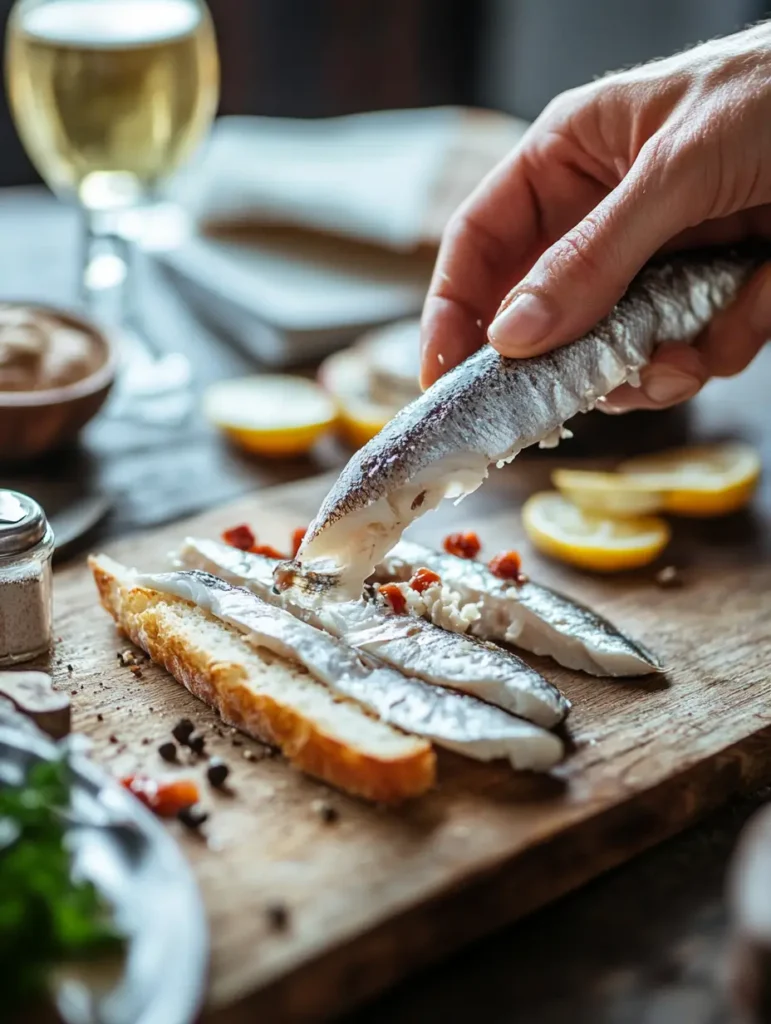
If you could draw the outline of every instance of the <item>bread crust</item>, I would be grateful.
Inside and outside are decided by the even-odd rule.
[[[139,586],[127,587],[92,556],[89,560],[101,603],[126,635],[197,697],[217,710],[224,722],[280,749],[295,767],[349,793],[375,802],[398,803],[426,792],[435,782],[435,754],[429,742],[415,738],[415,752],[393,758],[384,758],[350,745],[329,734],[309,717],[267,694],[254,692],[248,685],[248,671],[243,665],[215,659],[202,649],[195,649],[162,625],[157,614],[157,606],[165,604],[185,606],[187,601]]]

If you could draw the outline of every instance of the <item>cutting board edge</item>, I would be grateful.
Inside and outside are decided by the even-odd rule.
[[[469,876],[464,882],[442,890],[428,900],[353,936],[330,950],[291,969],[228,1005],[207,1007],[203,1024],[252,1024],[258,1012],[275,1024],[325,1020],[361,1005],[420,970],[555,901],[688,828],[734,797],[771,783],[771,759],[747,756],[753,746],[768,747],[771,725],[726,747],[711,759],[694,764],[648,788],[629,791],[627,798],[526,850]],[[547,895],[540,895],[537,883],[546,857],[553,859],[551,874],[562,879]],[[566,839],[578,843],[577,849],[565,850]],[[595,854],[607,844],[607,851],[600,861]],[[529,894],[525,903],[520,899],[523,889]],[[662,806],[668,811],[666,818],[661,817]]]

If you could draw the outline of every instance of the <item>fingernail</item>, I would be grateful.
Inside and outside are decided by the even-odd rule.
[[[516,296],[512,302],[495,317],[488,330],[488,337],[498,348],[505,349],[506,354],[525,351],[537,345],[549,332],[557,320],[557,313],[551,304],[538,295],[526,292]]]
[[[594,407],[605,414],[614,415],[621,415],[630,411],[628,407],[619,405],[616,404],[606,398],[602,397],[597,399]]]
[[[698,378],[670,369],[661,368],[649,373],[643,380],[642,389],[649,399],[659,404],[671,404],[688,399],[697,393],[701,386],[701,382]]]

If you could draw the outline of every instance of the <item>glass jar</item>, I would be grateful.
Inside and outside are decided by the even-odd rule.
[[[16,491],[0,489],[0,665],[8,665],[29,660],[47,651],[50,647],[52,630],[52,558],[54,547],[53,532],[40,505],[28,496]]]

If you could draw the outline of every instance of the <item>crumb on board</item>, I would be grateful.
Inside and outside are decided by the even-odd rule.
[[[681,571],[675,565],[669,565],[664,567],[656,573],[655,580],[656,584],[665,589],[678,587],[682,586],[684,582]]]

